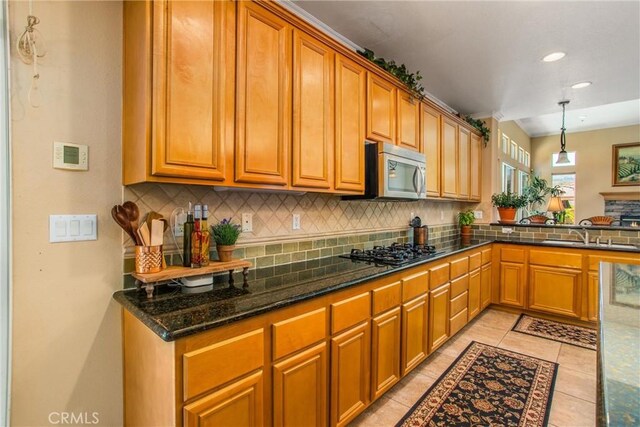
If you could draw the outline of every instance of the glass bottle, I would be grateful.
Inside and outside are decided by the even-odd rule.
[[[202,235],[201,226],[202,212],[201,205],[197,204],[194,209],[194,228],[191,237],[191,268],[197,268],[201,267],[201,253]]]
[[[205,266],[209,265],[210,261],[210,233],[208,225],[208,205],[203,205],[202,214],[201,227],[201,242],[200,251],[201,249],[200,262],[201,266]]]

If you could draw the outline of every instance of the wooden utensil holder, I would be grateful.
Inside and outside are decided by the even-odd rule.
[[[156,246],[135,246],[135,272],[141,274],[162,272],[163,266],[163,255],[162,245]]]

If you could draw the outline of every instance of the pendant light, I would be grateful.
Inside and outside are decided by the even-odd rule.
[[[557,105],[561,105],[563,110],[562,117],[562,123],[560,139],[560,151],[557,159],[556,164],[566,164],[570,163],[566,149],[565,151],[566,139],[565,130],[566,132],[565,123],[565,106],[571,101],[567,100],[564,101],[560,101]]]

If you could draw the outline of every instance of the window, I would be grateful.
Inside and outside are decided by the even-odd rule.
[[[516,142],[512,140],[511,142],[511,146],[510,155],[512,159],[517,160],[518,156],[518,146]]]
[[[557,164],[558,154],[559,153],[553,153],[552,156],[552,167],[560,167],[573,166],[575,165],[576,157],[576,153],[574,152],[567,152],[569,160],[569,163],[563,164]]]
[[[524,153],[524,164],[526,167],[530,167],[530,153],[526,151]]]
[[[505,163],[502,163],[502,192],[515,192],[515,168]]]
[[[509,152],[509,138],[507,135],[503,134],[502,135],[502,149],[503,153],[508,154]]]
[[[560,196],[565,208],[564,214],[564,218],[561,217],[559,222],[566,224],[575,224],[575,204],[576,176],[574,172],[569,174],[552,174],[552,181],[551,185],[554,186],[558,185],[565,192]]]
[[[523,171],[518,171],[518,192],[519,194],[523,194],[523,192],[524,188],[528,185],[529,179],[529,175],[527,172]]]
[[[525,163],[525,152],[524,148],[520,147],[518,153],[518,162],[524,165]]]

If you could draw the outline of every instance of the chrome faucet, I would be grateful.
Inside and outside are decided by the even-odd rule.
[[[587,245],[589,244],[589,232],[585,229],[583,229],[584,233],[584,235],[583,235],[578,231],[574,229],[570,229],[569,232],[570,235],[573,232],[577,234],[582,239],[584,244]]]

